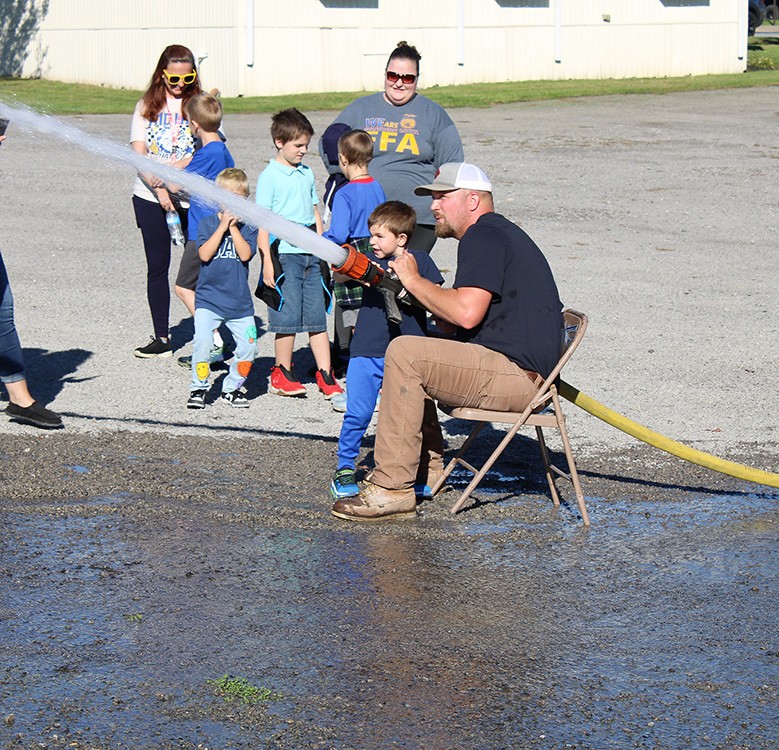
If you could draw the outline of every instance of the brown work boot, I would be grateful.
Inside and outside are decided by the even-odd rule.
[[[342,498],[335,502],[332,509],[332,514],[345,520],[372,521],[386,519],[402,519],[416,517],[416,497],[413,488],[398,490],[386,489],[377,485],[366,483],[358,496],[349,498]]]

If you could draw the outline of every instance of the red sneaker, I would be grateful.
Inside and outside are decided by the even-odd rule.
[[[318,370],[315,375],[316,383],[326,399],[330,399],[337,394],[342,394],[343,390],[337,382],[334,375],[332,368],[327,372],[321,369]]]
[[[279,395],[292,396],[300,396],[306,394],[306,387],[301,384],[294,375],[292,365],[289,371],[281,365],[276,365],[271,368],[270,388],[271,392]]]

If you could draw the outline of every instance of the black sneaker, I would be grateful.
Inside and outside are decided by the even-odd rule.
[[[225,403],[234,408],[249,408],[249,401],[245,394],[240,391],[236,390],[233,391],[222,393],[219,399],[220,402]]]
[[[187,409],[203,409],[205,406],[205,399],[207,391],[203,389],[192,391],[187,402]]]
[[[173,349],[170,340],[164,342],[159,338],[152,336],[149,342],[146,346],[140,347],[134,351],[134,355],[139,358],[172,357]]]
[[[58,429],[64,427],[60,416],[54,412],[46,408],[37,401],[33,401],[31,405],[27,407],[22,407],[10,402],[6,408],[5,411],[11,420],[31,425],[45,429]]]

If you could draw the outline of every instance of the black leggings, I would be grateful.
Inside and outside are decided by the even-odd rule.
[[[166,221],[166,214],[159,203],[133,196],[133,203],[137,225],[141,231],[147,263],[147,296],[152,318],[155,338],[169,338],[169,329],[170,288],[168,276],[171,258],[171,240]],[[178,209],[183,229],[186,238],[186,209]]]

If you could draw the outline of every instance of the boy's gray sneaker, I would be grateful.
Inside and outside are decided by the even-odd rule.
[[[347,408],[347,395],[344,391],[340,393],[336,393],[330,398],[330,402],[332,409],[336,412],[342,413],[346,412]]]
[[[249,408],[249,401],[245,394],[240,391],[236,390],[223,393],[222,394],[219,399],[220,402],[225,403],[234,408]]]
[[[204,390],[196,390],[191,392],[187,404],[187,409],[203,409],[205,406],[205,398],[207,391],[203,389]]]

